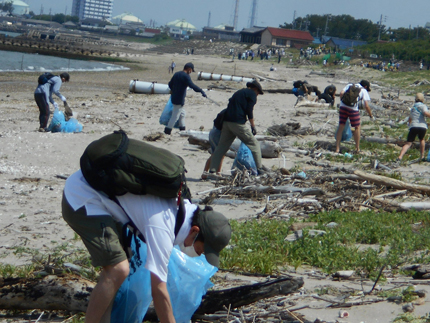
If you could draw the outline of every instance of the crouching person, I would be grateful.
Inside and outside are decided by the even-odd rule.
[[[98,282],[91,294],[86,314],[85,323],[110,322],[111,309],[116,293],[129,274],[129,263],[120,238],[122,225],[131,220],[146,240],[148,253],[145,268],[150,270],[152,295],[155,309],[161,323],[175,322],[169,295],[166,284],[168,273],[168,264],[173,246],[182,244],[186,247],[193,247],[195,252],[199,255],[203,253],[209,263],[217,267],[219,266],[219,253],[229,242],[231,235],[231,228],[229,222],[222,214],[209,209],[202,210],[197,206],[186,200],[178,207],[178,198],[165,198],[153,195],[140,195],[129,193],[111,199],[103,192],[93,189],[85,179],[81,169],[67,178],[62,201],[62,213],[65,220],[76,233],[81,237],[91,256],[93,266],[102,266]],[[176,225],[178,210],[182,207],[184,219],[180,227]]]

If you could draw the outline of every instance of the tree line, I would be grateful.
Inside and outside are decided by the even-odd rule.
[[[417,39],[426,40],[430,38],[428,30],[424,27],[404,28],[403,27],[396,29],[388,28],[383,24],[375,23],[367,19],[356,19],[349,15],[308,15],[305,17],[298,17],[291,23],[285,23],[279,27],[290,29],[305,30],[309,31],[314,38],[318,38],[324,35],[328,36],[366,41],[371,43],[378,40],[387,41],[401,41]]]

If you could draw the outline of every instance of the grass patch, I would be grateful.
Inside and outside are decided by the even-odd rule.
[[[318,222],[316,229],[326,230],[327,234],[323,236],[310,237],[306,228],[303,238],[293,242],[284,241],[285,237],[292,232],[289,228],[294,221],[262,220],[254,220],[243,222],[232,221],[233,232],[231,248],[223,251],[222,268],[226,268],[253,273],[270,274],[277,272],[279,267],[286,265],[297,267],[304,265],[316,266],[328,274],[338,270],[355,270],[369,277],[375,277],[383,264],[395,271],[403,264],[410,262],[425,263],[430,261],[430,220],[427,212],[410,211],[406,213],[376,213],[372,211],[344,213],[337,211],[310,216],[309,221]],[[379,249],[370,248],[362,250],[358,249],[357,244],[379,245]],[[334,228],[326,228],[324,225],[333,222],[340,224]],[[381,255],[383,247],[390,247],[383,258]],[[415,223],[420,223],[419,227],[411,225]]]

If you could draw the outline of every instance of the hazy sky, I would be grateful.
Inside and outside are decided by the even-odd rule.
[[[290,1],[286,0],[257,0],[257,25],[276,27],[285,22],[291,23],[296,10],[296,17],[303,17],[307,14],[331,14],[335,15],[348,14],[358,19],[368,19],[374,22],[379,21],[381,16],[386,17],[385,25],[391,28],[424,26],[426,22],[430,22],[430,0],[412,0],[408,1],[392,0],[363,0],[359,1],[321,0]],[[126,12],[132,13],[148,24],[152,18],[160,26],[177,19],[185,19],[200,29],[208,24],[209,11],[211,13],[210,26],[213,27],[223,23],[232,25],[234,17],[234,10],[237,0],[183,0],[179,1],[173,0],[114,0],[113,16]],[[72,0],[24,0],[36,14],[39,14],[42,6],[45,14],[51,10],[52,13],[71,13]],[[238,30],[249,26],[253,0],[239,0]]]

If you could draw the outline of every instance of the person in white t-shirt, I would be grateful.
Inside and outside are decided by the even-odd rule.
[[[339,127],[337,132],[336,141],[336,148],[335,152],[338,153],[340,152],[340,144],[342,136],[342,133],[345,127],[346,122],[349,117],[351,126],[356,128],[353,135],[356,147],[356,153],[360,153],[360,141],[361,123],[359,109],[359,104],[364,107],[370,118],[374,121],[375,119],[373,115],[369,106],[370,99],[369,92],[371,91],[370,87],[370,83],[366,80],[362,80],[359,84],[354,84],[361,88],[357,102],[351,107],[342,102],[342,98],[345,93],[353,84],[349,84],[341,91],[340,96],[341,99],[339,113]]]
[[[102,267],[98,282],[91,294],[86,314],[85,323],[110,322],[111,308],[116,293],[129,273],[129,263],[121,242],[121,227],[131,219],[145,239],[147,246],[147,259],[144,267],[151,272],[151,286],[154,305],[160,322],[167,323],[175,323],[169,296],[166,285],[168,272],[167,268],[171,252],[174,245],[181,245],[192,249],[198,255],[204,253],[208,262],[217,267],[219,266],[219,252],[228,245],[231,235],[231,228],[228,220],[220,213],[214,211],[210,208],[199,209],[197,205],[191,204],[188,200],[184,200],[185,217],[184,222],[175,236],[176,217],[178,210],[178,198],[163,198],[152,195],[136,195],[129,193],[117,197],[117,202],[110,199],[103,193],[92,188],[79,170],[73,174],[67,179],[63,195],[62,208],[63,217],[73,230],[81,237],[91,256],[93,265]]]

